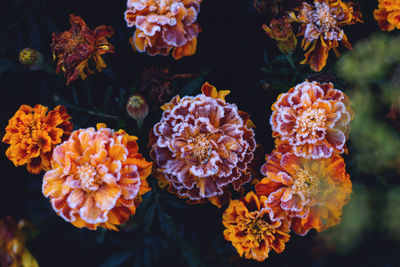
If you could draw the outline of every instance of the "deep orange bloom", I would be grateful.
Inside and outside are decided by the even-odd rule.
[[[253,130],[249,128],[254,126],[247,114],[238,110],[236,106],[225,102],[225,97],[230,91],[217,91],[215,87],[205,82],[202,88],[203,93],[193,97],[187,96],[181,99],[177,96],[162,107],[164,111],[160,122],[156,124],[150,134],[150,138],[151,156],[155,162],[154,173],[162,185],[168,185],[168,190],[183,198],[188,198],[190,203],[202,203],[210,200],[213,204],[220,206],[230,199],[230,193],[228,189],[231,185],[237,191],[241,190],[242,185],[250,181],[251,175],[249,164],[253,158],[253,153],[256,147]]]
[[[98,130],[91,128],[74,131],[68,140],[55,148],[52,160],[52,169],[44,175],[42,191],[44,195],[49,198],[55,211],[64,219],[79,228],[86,227],[93,230],[102,227],[113,230],[117,230],[116,226],[127,221],[130,215],[135,215],[136,207],[140,204],[142,195],[151,190],[146,179],[151,172],[152,163],[146,161],[138,151],[137,138],[129,135],[123,130],[116,132],[108,128],[103,124],[98,124]]]
[[[69,121],[70,117],[63,106],[57,106],[54,110],[47,113],[48,108],[41,105],[37,105],[33,108],[28,105],[22,105],[20,108],[10,120],[2,141],[10,145],[6,152],[6,156],[13,162],[15,166],[19,166],[27,164],[27,168],[29,172],[37,174],[44,170],[46,171],[50,169],[50,162],[54,147],[58,144],[67,139],[71,133],[73,126]]]
[[[37,267],[39,266],[37,262],[30,252],[26,247],[26,241],[21,231],[29,225],[26,221],[22,220],[17,223],[10,216],[6,216],[6,218],[0,221],[0,266],[5,267]]]
[[[384,31],[391,31],[395,29],[400,29],[400,1],[398,0],[378,0],[379,4],[378,5],[378,9],[374,10],[374,17],[376,21],[377,21],[380,28]]]
[[[107,67],[101,56],[102,55],[108,53],[114,53],[114,47],[105,39],[112,36],[114,32],[113,28],[109,26],[98,26],[95,30],[91,30],[86,24],[81,17],[70,14],[70,20],[71,28],[67,31],[58,34],[52,33],[53,41],[51,45],[54,60],[58,60],[56,72],[58,73],[62,71],[67,79],[67,85],[76,80],[79,76],[84,80],[90,75],[95,72],[89,68],[89,60],[93,60],[96,65],[96,69],[100,72]]]
[[[127,0],[127,9],[125,12],[125,18],[128,27],[137,27],[134,35],[130,40],[133,49],[140,52],[145,52],[151,55],[168,55],[173,48],[172,56],[177,60],[185,56],[190,56],[196,53],[197,39],[198,34],[201,30],[199,24],[196,22],[202,0]]]
[[[278,99],[272,106],[272,115],[270,119],[270,123],[273,131],[273,137],[277,137],[277,145],[283,145],[291,147],[296,155],[300,157],[311,158],[328,158],[334,153],[342,153],[346,151],[345,143],[348,138],[350,127],[349,123],[353,116],[353,112],[350,108],[350,102],[345,94],[340,90],[334,89],[332,83],[325,83],[321,84],[315,81],[311,82],[306,81],[293,87],[286,93],[279,95]]]
[[[336,55],[340,55],[337,49],[340,43],[351,51],[352,47],[348,40],[346,35],[342,29],[343,26],[358,23],[362,23],[362,16],[357,7],[353,2],[344,3],[340,0],[314,0],[314,6],[304,2],[299,10],[298,14],[290,13],[291,18],[296,22],[301,23],[299,36],[304,36],[301,46],[306,51],[305,58],[300,64],[309,64],[312,70],[317,71],[321,71],[326,64],[328,56],[330,50],[333,49]]]
[[[343,206],[349,202],[352,189],[351,181],[348,174],[345,169],[345,163],[342,157],[337,154],[333,154],[330,158],[324,159],[307,159],[298,157],[292,153],[288,153],[284,154],[278,151],[275,151],[266,157],[266,162],[261,169],[262,174],[266,176],[256,186],[256,191],[258,195],[267,197],[266,201],[271,210],[270,214],[271,218],[278,219],[289,217],[292,222],[291,227],[297,234],[304,235],[313,228],[319,232],[336,225],[339,224]]]
[[[257,196],[254,192],[250,192],[239,200],[232,200],[223,215],[223,224],[226,228],[224,231],[224,236],[227,241],[231,241],[233,245],[236,249],[240,256],[249,259],[254,259],[258,261],[264,261],[268,256],[270,250],[272,249],[278,253],[282,253],[285,248],[285,244],[290,238],[290,223],[287,218],[277,219],[270,218],[270,209],[267,205],[267,200],[266,196]]]

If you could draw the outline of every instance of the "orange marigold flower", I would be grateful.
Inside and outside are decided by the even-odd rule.
[[[288,217],[292,219],[291,227],[297,234],[304,235],[312,228],[316,229],[319,232],[336,225],[339,224],[343,206],[349,202],[352,189],[351,181],[348,174],[345,169],[345,163],[342,157],[337,154],[333,154],[330,158],[312,159],[307,159],[299,157],[292,153],[288,153],[284,154],[276,150],[271,154],[266,156],[266,162],[261,169],[262,174],[266,176],[256,186],[256,191],[258,195],[267,196],[266,201],[270,208],[270,218],[277,219]]]
[[[374,9],[374,17],[378,24],[382,31],[391,31],[395,29],[400,29],[400,1],[398,0],[378,0],[379,4],[378,5],[378,9]]]
[[[300,157],[310,158],[326,158],[331,157],[333,153],[342,153],[346,151],[345,143],[348,137],[350,129],[349,123],[353,116],[353,112],[350,108],[350,102],[345,94],[340,90],[334,89],[332,83],[325,83],[321,84],[315,81],[311,82],[306,81],[292,88],[286,93],[279,95],[278,99],[272,106],[272,115],[270,119],[270,123],[273,131],[273,137],[277,137],[277,144],[282,145],[291,146],[295,154]]]
[[[190,56],[196,53],[197,39],[198,34],[201,30],[199,24],[196,22],[202,0],[127,0],[127,9],[125,12],[125,18],[128,27],[137,27],[134,35],[130,40],[133,49],[140,52],[146,52],[150,55],[168,55],[173,48],[172,56],[177,60],[185,56]]]
[[[362,23],[362,16],[357,7],[353,2],[344,3],[340,0],[314,0],[314,6],[304,2],[303,3],[297,15],[293,12],[289,14],[295,22],[301,23],[299,36],[304,36],[301,46],[306,51],[305,58],[300,64],[309,64],[312,70],[317,71],[321,71],[326,64],[328,56],[330,50],[333,49],[336,55],[340,55],[337,49],[339,42],[345,47],[351,50],[352,47],[348,40],[346,35],[342,29],[342,26],[358,23]]]
[[[67,31],[58,34],[52,33],[53,40],[51,46],[54,60],[58,59],[56,72],[58,73],[62,71],[67,79],[67,85],[76,80],[79,76],[84,80],[90,75],[95,72],[89,68],[89,60],[93,60],[96,65],[96,69],[100,72],[107,67],[101,56],[102,55],[108,53],[114,53],[114,47],[105,39],[112,36],[114,32],[113,28],[109,26],[99,26],[93,30],[88,27],[81,17],[70,14],[70,20],[71,28]]]
[[[68,140],[55,148],[52,160],[52,169],[44,175],[42,191],[44,195],[49,198],[55,211],[64,219],[79,228],[86,227],[93,230],[102,227],[113,230],[117,230],[116,226],[127,221],[130,215],[135,215],[136,207],[140,204],[142,195],[151,190],[146,179],[151,172],[152,163],[147,161],[138,152],[137,137],[128,135],[123,129],[116,132],[102,124],[97,124],[98,130],[91,128],[74,131]]]
[[[71,133],[73,126],[69,120],[71,117],[67,114],[66,109],[62,106],[58,106],[53,110],[47,113],[48,108],[41,105],[37,105],[33,108],[28,105],[22,105],[20,108],[10,120],[2,141],[10,145],[6,152],[6,156],[13,162],[15,166],[19,166],[27,164],[27,170],[32,173],[36,174],[44,170],[46,171],[50,169],[50,162],[54,147],[58,144],[67,139]]]
[[[224,231],[224,236],[227,241],[231,241],[234,246],[241,257],[245,256],[248,259],[254,259],[258,261],[264,261],[268,256],[270,250],[272,249],[278,253],[282,253],[285,248],[285,243],[289,241],[290,223],[287,218],[277,219],[270,218],[270,209],[267,205],[267,197],[262,195],[258,197],[254,192],[250,192],[239,200],[232,200],[223,215],[223,224],[226,228]]]
[[[161,184],[168,185],[169,191],[176,194],[180,197],[189,199],[189,203],[202,203],[209,200],[218,207],[231,198],[227,187],[232,185],[236,191],[240,190],[244,184],[250,181],[251,175],[248,164],[253,160],[253,153],[256,147],[253,130],[249,128],[253,126],[247,114],[238,110],[235,104],[225,103],[225,97],[230,91],[217,91],[215,87],[205,82],[202,88],[203,93],[194,97],[186,96],[181,99],[177,96],[162,107],[164,111],[160,122],[156,124],[150,134],[151,157],[155,160],[154,174],[159,180]]]
[[[0,220],[0,266],[7,267],[37,267],[39,266],[37,262],[30,252],[26,247],[26,241],[21,231],[29,225],[26,221],[22,220],[16,223],[14,219],[7,215],[4,220]]]

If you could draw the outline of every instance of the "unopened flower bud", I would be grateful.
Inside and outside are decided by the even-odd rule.
[[[149,110],[148,104],[143,96],[135,94],[130,97],[127,103],[126,108],[127,111],[129,115],[137,121],[139,125],[140,126],[143,121],[148,114]]]
[[[43,60],[42,56],[40,52],[34,49],[27,47],[20,51],[19,56],[19,62],[30,70],[37,70],[41,69],[41,65],[43,61]]]

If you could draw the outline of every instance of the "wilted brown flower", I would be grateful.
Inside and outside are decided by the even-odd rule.
[[[285,54],[289,54],[291,52],[296,48],[297,44],[297,39],[294,34],[292,26],[286,16],[281,18],[272,20],[269,27],[265,24],[262,26],[268,36],[273,39],[277,41],[277,45],[280,51]]]
[[[67,85],[76,80],[79,76],[84,80],[90,75],[95,72],[89,68],[89,60],[92,59],[96,65],[96,69],[100,72],[107,67],[101,56],[102,55],[108,53],[114,53],[114,47],[105,39],[112,36],[114,32],[113,28],[109,26],[98,26],[95,30],[91,30],[86,24],[81,17],[70,14],[70,20],[71,28],[67,31],[57,34],[53,33],[53,41],[51,45],[54,60],[58,60],[57,64],[56,73],[64,72],[67,79]]]
[[[288,12],[293,10],[301,4],[303,2],[300,0],[254,0],[254,6],[257,10],[259,13],[264,15],[269,19],[281,17],[287,14]]]

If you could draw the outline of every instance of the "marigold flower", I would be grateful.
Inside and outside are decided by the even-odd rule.
[[[46,171],[50,169],[50,162],[54,147],[58,144],[67,139],[71,133],[73,126],[69,120],[71,117],[67,114],[66,109],[62,106],[58,106],[53,110],[47,113],[48,108],[41,105],[37,105],[33,108],[28,105],[22,105],[20,108],[10,120],[2,141],[10,145],[6,152],[6,156],[13,162],[15,166],[21,166],[27,164],[27,170],[32,173],[36,174],[44,170]]]
[[[239,200],[232,200],[223,215],[223,224],[226,228],[224,231],[224,236],[227,241],[231,241],[234,246],[241,257],[245,256],[246,259],[254,259],[258,261],[263,261],[267,258],[270,250],[272,249],[278,253],[282,253],[285,248],[285,243],[289,241],[290,223],[287,218],[277,219],[270,218],[270,209],[267,205],[267,196],[257,196],[254,192],[250,192]]]
[[[400,1],[396,0],[378,0],[379,4],[378,5],[378,9],[374,9],[374,17],[378,24],[382,31],[391,31],[395,29],[400,29]]]
[[[315,81],[311,82],[306,81],[293,87],[286,93],[281,94],[278,99],[272,106],[272,115],[270,119],[270,123],[273,131],[273,137],[277,137],[277,142],[281,144],[285,143],[292,148],[295,154],[300,157],[310,158],[326,158],[331,157],[333,153],[342,153],[346,151],[345,143],[348,138],[350,127],[349,123],[353,116],[353,112],[350,108],[350,102],[345,94],[340,90],[334,89],[332,83],[325,83],[321,84]]]
[[[276,219],[284,218],[288,217],[292,219],[291,227],[297,234],[304,235],[312,228],[320,232],[328,228],[339,224],[343,206],[349,202],[352,189],[351,181],[345,169],[345,163],[342,157],[337,154],[333,154],[330,158],[312,159],[307,159],[298,157],[293,153],[288,153],[284,154],[279,151],[275,151],[271,154],[266,156],[266,162],[261,169],[262,174],[266,176],[256,186],[256,191],[258,195],[262,195],[267,197],[267,205],[271,206],[270,213],[271,218]]]
[[[317,71],[321,71],[326,64],[328,55],[332,48],[338,57],[340,54],[337,49],[339,42],[345,47],[351,50],[352,47],[348,40],[346,35],[342,29],[342,26],[358,23],[362,23],[362,16],[357,7],[353,2],[344,3],[340,0],[314,0],[314,6],[304,2],[303,3],[297,15],[293,12],[289,13],[294,22],[301,23],[299,36],[304,36],[301,46],[306,51],[305,58],[300,64],[309,64],[312,70]]]
[[[128,135],[123,129],[116,132],[108,128],[103,124],[97,124],[98,130],[91,128],[74,131],[68,140],[55,148],[52,160],[52,169],[44,175],[42,191],[44,195],[49,198],[55,211],[65,220],[80,228],[86,227],[95,231],[98,226],[113,230],[117,230],[116,226],[127,221],[130,215],[135,215],[136,207],[140,204],[142,195],[151,190],[146,179],[151,172],[152,163],[147,161],[138,152],[137,137]]]
[[[295,50],[297,43],[297,39],[294,34],[292,26],[289,21],[286,17],[283,17],[279,19],[273,19],[270,24],[270,28],[265,24],[262,26],[268,36],[273,39],[277,41],[278,48],[282,53],[287,54]]]
[[[160,54],[163,55],[168,55],[173,48],[172,57],[177,60],[185,56],[192,56],[196,51],[198,34],[201,30],[199,24],[196,22],[202,0],[127,0],[127,9],[125,12],[125,18],[128,27],[137,27],[134,35],[130,40],[132,46],[135,51],[144,52],[152,56]]]
[[[205,82],[202,88],[203,93],[194,97],[186,96],[181,99],[177,96],[162,107],[164,111],[160,122],[156,124],[150,133],[150,138],[151,156],[155,162],[154,173],[162,185],[168,185],[168,190],[183,198],[188,198],[190,203],[203,203],[209,200],[217,206],[221,206],[224,202],[229,200],[230,196],[228,186],[232,185],[235,190],[240,190],[242,185],[250,181],[251,177],[248,166],[253,158],[253,153],[256,147],[253,130],[249,128],[253,126],[247,114],[238,110],[235,104],[225,103],[225,97],[230,91],[221,91],[217,92],[216,88]]]
[[[27,222],[23,220],[19,221],[17,225],[14,219],[7,215],[4,220],[0,220],[0,266],[9,267],[37,267],[39,266],[36,260],[27,248],[25,242],[26,242],[21,230],[27,226]]]
[[[108,53],[114,53],[114,47],[105,39],[112,36],[114,32],[113,28],[109,26],[99,26],[93,30],[88,27],[81,17],[70,14],[70,20],[71,28],[67,31],[58,34],[52,33],[53,40],[51,46],[53,53],[53,58],[58,61],[56,71],[58,73],[62,71],[67,79],[67,85],[76,80],[79,76],[84,80],[90,75],[95,72],[89,68],[89,60],[93,60],[96,65],[96,69],[100,72],[107,67],[101,56],[102,55]]]

